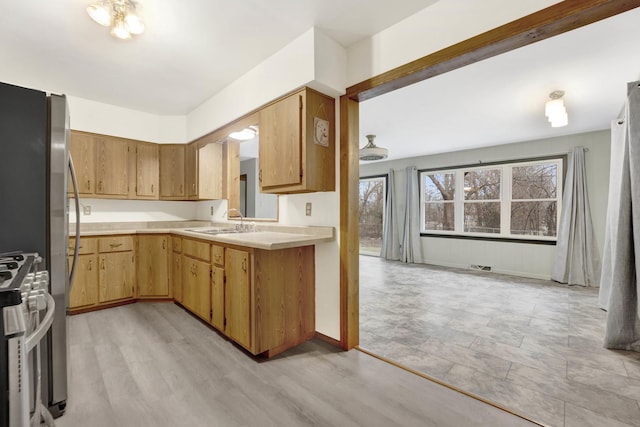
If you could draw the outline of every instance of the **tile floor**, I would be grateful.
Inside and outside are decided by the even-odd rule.
[[[548,281],[425,265],[410,265],[369,256],[360,256],[360,347],[500,404],[546,425],[570,427],[640,426],[640,353],[602,349],[606,313],[597,307],[597,289],[564,286]]]

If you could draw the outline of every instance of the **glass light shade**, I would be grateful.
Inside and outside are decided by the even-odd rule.
[[[568,125],[568,116],[566,112],[567,111],[565,111],[560,114],[558,114],[550,118],[551,126],[554,127],[562,127]]]
[[[111,30],[111,35],[123,40],[131,38],[131,34],[128,30],[124,21],[120,16],[120,18],[116,17],[116,21]]]
[[[545,107],[545,115],[550,118],[558,114],[566,113],[566,111],[562,99],[553,99],[546,102]]]
[[[125,19],[126,26],[129,33],[137,35],[143,33],[145,29],[144,23],[142,21],[138,16],[132,13],[128,13]]]
[[[255,137],[256,133],[254,129],[246,128],[242,130],[237,132],[233,132],[229,134],[229,137],[236,140],[242,141],[249,140]]]
[[[111,23],[111,17],[108,4],[103,3],[105,2],[101,2],[99,3],[94,3],[87,7],[87,12],[90,17],[97,23],[103,26],[109,26]]]

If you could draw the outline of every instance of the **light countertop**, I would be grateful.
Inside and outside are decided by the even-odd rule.
[[[199,230],[205,230],[222,227],[218,224],[204,226],[200,222],[197,226],[183,227],[194,223],[185,224],[175,223],[170,224],[158,223],[137,223],[133,224],[125,223],[118,223],[106,224],[102,223],[98,226],[88,224],[81,229],[81,237],[141,234],[173,234],[218,243],[228,244],[259,249],[273,250],[312,245],[335,240],[333,227],[294,226],[272,225],[258,225],[256,231],[236,233],[227,233],[212,235],[199,232]],[[222,228],[226,228],[236,225],[227,223]],[[76,234],[71,232],[72,237]]]

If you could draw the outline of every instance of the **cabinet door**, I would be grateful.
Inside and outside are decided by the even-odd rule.
[[[192,143],[187,146],[185,156],[186,156],[185,167],[185,178],[187,190],[187,196],[190,198],[196,198],[198,194],[197,190],[198,168],[198,143]]]
[[[170,145],[164,144],[159,146],[160,166],[160,197],[177,198],[185,198],[185,145]]]
[[[96,194],[111,195],[128,196],[129,182],[128,167],[129,143],[125,140],[117,138],[102,136],[95,136],[97,157],[96,170]]]
[[[173,295],[175,300],[183,304],[182,267],[182,258],[180,254],[176,253],[172,253],[172,279]]]
[[[93,195],[95,192],[95,168],[96,156],[94,140],[92,135],[71,131],[70,140],[70,155],[73,161],[78,187],[78,191],[80,195]],[[73,193],[73,183],[69,177],[69,183],[70,193]]]
[[[99,302],[103,303],[125,299],[132,298],[134,294],[135,274],[135,258],[133,252],[115,252],[99,255]]]
[[[260,188],[267,187],[293,185],[300,184],[302,175],[302,125],[301,120],[302,96],[299,92],[263,108],[260,112],[259,172]]]
[[[201,146],[198,153],[198,190],[197,195],[199,199],[222,199],[222,144],[212,142]]]
[[[139,295],[141,297],[169,297],[169,236],[159,235],[161,236],[138,236],[137,276]]]
[[[211,268],[208,263],[196,260],[183,255],[182,275],[183,281],[183,305],[195,314],[207,321],[210,321],[211,303]]]
[[[224,331],[224,304],[225,272],[223,268],[217,267],[212,267],[211,309],[212,315],[211,320],[211,324],[220,331]]]
[[[227,276],[227,280],[225,290],[225,314],[226,320],[225,333],[231,338],[249,350],[251,346],[251,339],[250,292],[250,256],[248,252],[227,248],[225,259],[225,272]]]
[[[98,271],[95,254],[90,254],[86,255],[78,255],[75,274],[69,297],[69,303],[70,309],[74,309],[88,307],[95,305],[98,300]],[[72,255],[69,259],[69,269],[72,266],[73,258]]]
[[[159,149],[157,144],[147,143],[136,143],[136,195],[141,197],[150,198],[157,198],[159,193]]]

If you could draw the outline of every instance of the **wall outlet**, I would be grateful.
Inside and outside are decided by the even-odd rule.
[[[214,208],[212,205],[210,208],[210,215],[213,216],[214,214]]]
[[[83,205],[83,214],[86,215],[91,215],[91,206],[89,205]]]
[[[311,202],[307,202],[306,205],[306,216],[311,216],[312,210],[312,204]]]

